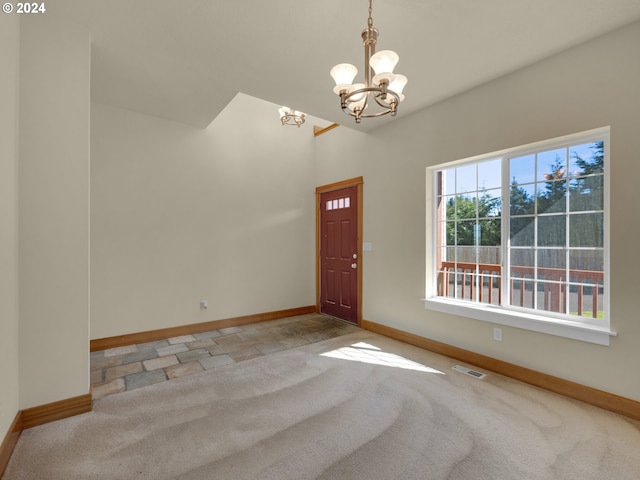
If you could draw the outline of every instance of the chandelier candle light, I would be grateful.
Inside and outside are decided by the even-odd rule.
[[[356,123],[360,123],[362,118],[376,117],[388,114],[396,116],[398,103],[404,100],[403,89],[407,82],[405,75],[393,74],[393,70],[400,58],[394,51],[384,50],[376,53],[375,49],[379,31],[373,27],[372,12],[372,0],[369,0],[369,6],[368,27],[361,32],[365,53],[365,84],[351,84],[357,73],[357,68],[350,64],[344,63],[336,65],[331,69],[330,73],[336,84],[334,91],[341,98],[341,107],[344,112],[355,117]],[[371,113],[363,113],[373,100],[381,108]]]
[[[305,114],[301,112],[292,109],[288,107],[283,106],[278,110],[283,127],[285,125],[295,125],[299,128],[305,121]]]

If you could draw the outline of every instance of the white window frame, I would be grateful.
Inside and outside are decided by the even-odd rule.
[[[426,309],[470,318],[497,324],[608,346],[611,336],[616,336],[617,332],[610,330],[610,240],[609,236],[610,208],[609,194],[610,190],[610,127],[596,129],[543,141],[437,165],[427,168],[426,197],[426,223],[427,227],[426,244],[426,289],[424,303]],[[435,198],[437,194],[437,171],[447,168],[499,158],[503,159],[502,186],[503,192],[508,191],[508,167],[505,159],[558,148],[565,147],[569,144],[585,143],[604,139],[605,170],[604,174],[604,319],[597,322],[576,320],[572,317],[506,305],[494,305],[453,299],[437,295],[437,287],[436,228],[434,228],[437,217]],[[504,220],[509,217],[507,203],[503,202],[502,213],[503,239],[508,238],[508,222]],[[507,269],[503,268],[503,285],[507,285],[506,281]]]

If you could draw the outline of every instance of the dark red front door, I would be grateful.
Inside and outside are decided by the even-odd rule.
[[[358,270],[360,262],[358,255],[358,202],[357,185],[332,191],[321,193],[320,200],[320,233],[321,237],[320,252],[321,276],[320,312],[355,323],[358,321]]]

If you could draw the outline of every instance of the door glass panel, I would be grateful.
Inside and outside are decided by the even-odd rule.
[[[328,200],[326,203],[326,209],[329,210],[334,210],[341,209],[350,208],[350,197],[343,197],[338,199]]]

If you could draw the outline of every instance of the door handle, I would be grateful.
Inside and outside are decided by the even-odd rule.
[[[352,269],[356,269],[357,267],[357,263],[352,263],[351,266]]]

